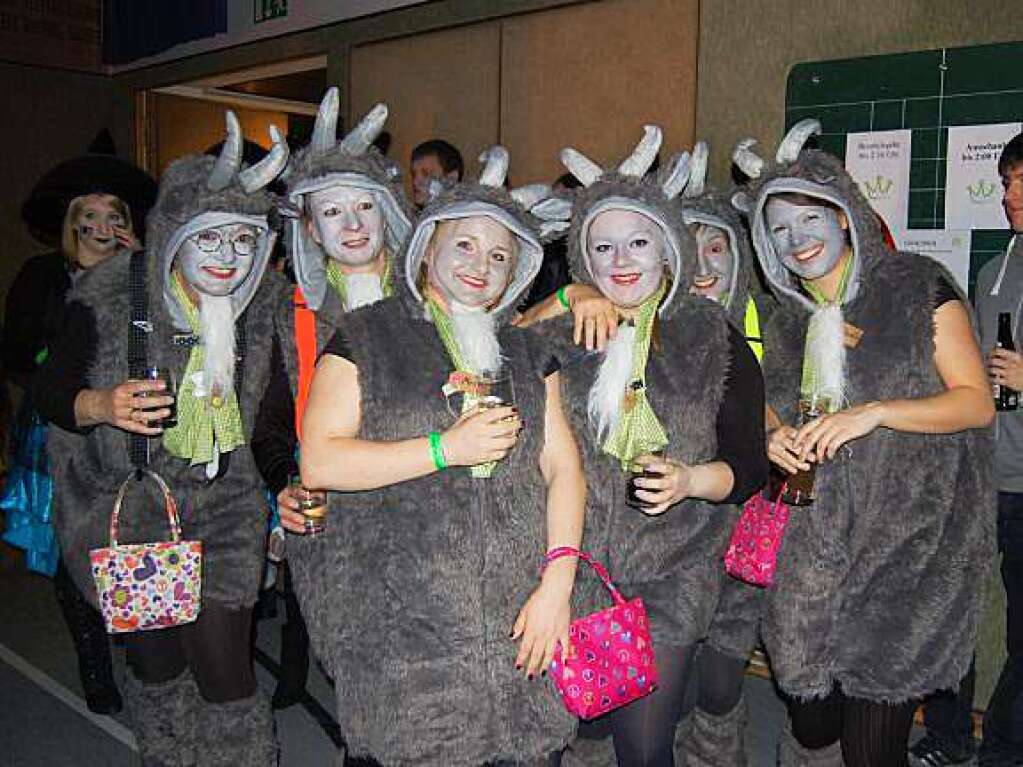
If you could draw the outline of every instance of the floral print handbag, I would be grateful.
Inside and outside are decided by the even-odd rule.
[[[166,483],[160,476],[149,470],[142,470],[144,476],[156,482],[163,494],[171,532],[170,540],[135,544],[121,544],[117,542],[121,508],[128,485],[135,480],[135,472],[121,484],[115,500],[110,523],[110,546],[90,551],[91,566],[101,609],[108,633],[114,634],[165,628],[195,621],[201,608],[202,542],[195,540],[182,540],[177,504]]]

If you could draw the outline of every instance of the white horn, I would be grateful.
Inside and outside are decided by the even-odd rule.
[[[230,185],[241,164],[242,152],[242,134],[240,125],[234,111],[228,110],[226,116],[227,135],[220,154],[207,180],[207,188],[212,191],[220,191]]]
[[[758,178],[763,170],[764,160],[755,153],[751,147],[756,143],[755,139],[749,138],[739,141],[732,153],[733,161],[745,175],[751,178]]]
[[[663,136],[661,131],[657,126],[647,125],[644,128],[644,135],[631,155],[619,165],[618,172],[622,175],[637,178],[641,178],[650,168],[660,148]]]
[[[794,162],[798,157],[804,145],[810,136],[820,134],[822,130],[820,120],[809,118],[800,121],[791,128],[779,146],[776,156],[777,163],[787,163]]]
[[[686,186],[691,172],[691,159],[688,152],[681,152],[673,157],[669,166],[670,170],[662,185],[663,194],[668,199],[675,199]]]
[[[245,192],[250,194],[265,187],[277,177],[287,164],[289,155],[289,148],[276,126],[271,124],[269,130],[273,145],[268,155],[255,165],[239,173],[239,181]]]
[[[562,163],[584,186],[589,187],[603,175],[603,169],[594,162],[573,148],[567,147],[560,152],[559,158]]]
[[[380,134],[388,116],[388,107],[382,103],[378,103],[370,111],[344,138],[341,143],[342,150],[351,155],[357,156],[363,154]]]
[[[335,144],[339,110],[339,89],[333,85],[327,92],[322,100],[318,110],[313,133],[310,143],[311,150],[318,154],[322,154],[333,148]]]
[[[502,187],[506,179],[509,162],[509,154],[503,146],[494,145],[479,156],[479,161],[485,165],[480,174],[479,181],[480,185],[492,187]]]
[[[516,188],[510,191],[510,195],[517,203],[527,210],[531,209],[537,204],[551,195],[551,191],[549,185],[538,183]]]
[[[690,166],[689,176],[684,195],[687,198],[697,197],[705,191],[705,182],[708,162],[709,150],[707,143],[699,140],[694,146]]]

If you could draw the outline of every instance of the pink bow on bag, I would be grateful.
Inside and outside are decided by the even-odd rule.
[[[544,567],[551,561],[566,556],[576,556],[591,565],[610,593],[614,602],[613,606],[573,621],[570,627],[570,644],[566,658],[560,643],[555,649],[550,672],[567,710],[582,719],[591,719],[618,708],[648,694],[657,686],[658,677],[646,610],[640,597],[627,602],[611,581],[605,567],[588,554],[571,547],[557,547],[545,556]]]

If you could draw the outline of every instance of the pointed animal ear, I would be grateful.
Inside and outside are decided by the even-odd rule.
[[[745,190],[737,190],[732,196],[730,201],[732,206],[737,210],[747,215],[752,211],[753,204],[748,194]]]

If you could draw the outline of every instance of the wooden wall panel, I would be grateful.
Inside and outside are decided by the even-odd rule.
[[[209,147],[223,140],[226,134],[224,115],[227,107],[214,103],[164,94],[153,94],[155,109],[155,126],[150,167],[157,179],[170,162],[184,155],[203,152]],[[234,108],[245,138],[266,148],[270,146],[269,125],[274,124],[286,135],[288,127],[288,116],[280,112]]]
[[[514,184],[553,179],[565,171],[556,158],[560,148],[570,144],[602,164],[616,162],[639,141],[644,123],[658,124],[665,132],[662,160],[692,144],[695,119],[699,17],[699,0],[607,0],[509,18],[503,21],[501,101],[501,137],[511,153]]]
[[[351,54],[350,99],[352,121],[358,120],[377,102],[386,102],[391,112],[387,127],[393,138],[389,154],[407,174],[411,150],[420,142],[433,138],[444,138],[460,148],[470,174],[478,170],[476,157],[499,138],[499,67],[500,31],[497,23],[485,23],[356,47]]]

